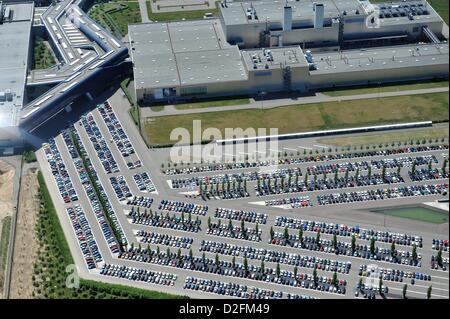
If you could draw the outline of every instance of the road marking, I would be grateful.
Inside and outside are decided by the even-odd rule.
[[[308,147],[300,146],[296,146],[299,148],[303,149],[312,150],[312,148]]]
[[[283,147],[283,149],[291,151],[298,151],[296,149],[285,147]]]
[[[324,148],[329,148],[329,147],[321,145],[314,144],[313,146],[315,147]]]

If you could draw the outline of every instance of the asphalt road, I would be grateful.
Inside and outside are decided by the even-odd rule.
[[[151,107],[141,108],[141,117],[155,117],[175,115],[196,114],[201,113],[227,111],[233,111],[247,109],[270,109],[283,106],[330,102],[338,102],[354,100],[379,98],[388,97],[393,97],[409,95],[448,92],[450,87],[439,87],[437,88],[429,88],[425,89],[409,90],[390,92],[385,92],[362,94],[338,96],[330,96],[320,93],[312,95],[293,98],[287,98],[260,100],[256,101],[253,98],[249,104],[223,106],[177,110],[174,105],[166,105],[162,111],[153,111]]]
[[[104,123],[97,110],[93,112],[94,118],[102,133],[120,169],[120,173],[106,174],[83,127],[76,123],[79,134],[111,203],[129,242],[138,243],[133,231],[141,229],[158,233],[189,237],[194,239],[192,247],[195,256],[200,256],[199,246],[202,239],[258,248],[262,248],[336,260],[352,262],[352,269],[348,275],[337,274],[339,278],[348,280],[346,296],[299,288],[294,288],[277,284],[181,269],[126,260],[121,260],[110,254],[108,247],[100,229],[62,137],[56,137],[57,145],[80,198],[78,202],[84,209],[105,262],[166,272],[179,275],[174,287],[133,282],[123,279],[111,278],[98,275],[95,271],[88,271],[86,267],[65,210],[68,205],[62,201],[42,151],[38,152],[39,161],[48,185],[80,274],[86,278],[118,283],[179,294],[186,294],[195,298],[211,298],[223,296],[185,290],[182,287],[186,276],[238,283],[264,288],[306,295],[319,298],[352,298],[354,290],[359,279],[358,270],[360,265],[375,263],[381,267],[414,271],[432,274],[433,298],[448,298],[448,272],[428,269],[431,256],[431,238],[448,239],[449,223],[437,225],[395,218],[367,212],[371,208],[412,204],[439,199],[443,196],[429,196],[325,206],[318,206],[315,197],[318,192],[303,193],[299,195],[310,195],[314,207],[285,210],[273,207],[265,207],[249,203],[262,200],[254,196],[253,187],[254,183],[247,183],[252,197],[245,199],[204,201],[197,198],[187,198],[177,190],[169,189],[167,180],[173,177],[161,173],[161,159],[165,158],[165,150],[147,149],[127,112],[123,97],[119,94],[115,94],[110,101],[136,152],[132,157],[133,161],[139,158],[144,166],[138,169],[129,170]],[[269,229],[278,215],[311,220],[357,225],[362,227],[423,236],[424,247],[417,250],[422,256],[423,264],[421,268],[383,262],[374,262],[370,260],[288,247],[268,245]],[[109,181],[109,177],[123,175],[133,194],[154,198],[153,210],[162,199],[209,205],[208,216],[199,216],[202,223],[202,230],[198,233],[194,233],[130,224],[125,214],[129,207],[119,202]],[[262,239],[259,243],[220,237],[205,234],[207,218],[213,214],[217,207],[248,210],[265,213],[269,216],[266,225],[259,225],[262,232]],[[133,172],[148,172],[157,190],[157,194],[144,193],[138,190],[132,177]],[[429,282],[418,281],[413,287],[409,283],[408,296],[416,298],[425,298]],[[400,297],[403,283],[385,282],[393,296]],[[299,267],[299,272],[312,273],[313,269]],[[441,166],[443,152],[431,152],[438,157]],[[404,185],[420,184],[406,178]],[[319,275],[333,276],[332,272],[318,271]],[[293,266],[281,264],[281,269],[293,270]],[[260,261],[248,259],[249,264],[260,265]],[[220,259],[231,261],[231,256],[220,255]],[[411,248],[397,245],[397,249],[410,251]],[[339,192],[335,190],[320,191],[321,194]],[[339,240],[350,242],[350,238],[338,236]],[[221,171],[208,173],[202,175],[212,175],[225,173]],[[382,185],[375,188],[391,188],[399,185],[386,186]],[[276,267],[275,263],[267,262],[266,267]],[[361,190],[374,188],[373,185],[356,189]],[[296,165],[304,170],[308,163]],[[293,195],[279,195],[278,198],[291,197]],[[426,155],[421,153],[414,153],[407,156]],[[402,168],[402,175],[406,177],[406,168]],[[444,181],[429,181],[430,185]],[[321,238],[332,239],[327,235],[323,234]],[[349,161],[371,160],[360,158]],[[377,243],[381,247],[390,247],[385,244]],[[353,188],[339,191],[353,191],[357,190]],[[237,257],[237,262],[241,262],[243,257]],[[357,240],[368,245],[369,241]],[[214,258],[214,254],[206,253],[209,257]],[[304,233],[313,237],[315,233]],[[398,155],[389,157],[401,157],[406,155]],[[281,233],[283,229],[275,227]],[[290,234],[297,233],[291,229]],[[166,249],[161,244],[160,249]]]

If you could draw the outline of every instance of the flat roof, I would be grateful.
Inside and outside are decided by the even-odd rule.
[[[391,69],[405,67],[448,64],[449,48],[448,43],[441,43],[437,44],[405,45],[403,46],[385,47],[356,50],[351,50],[339,52],[313,53],[312,54],[317,70],[310,71],[311,75],[320,74],[346,72],[352,72],[365,70],[386,69]]]
[[[135,71],[135,84],[137,88],[162,88],[201,84],[213,81],[234,81],[247,80],[248,77],[243,64],[238,47],[230,45],[226,42],[219,19],[187,21],[168,23],[154,23],[134,24],[129,26],[129,34]]]
[[[281,22],[283,17],[283,9],[286,3],[286,0],[262,0],[251,2],[251,1],[227,3],[227,7],[219,6],[222,15],[226,25],[235,25],[253,23],[265,23],[266,19],[271,22]],[[357,10],[363,15],[362,6],[358,0],[324,0],[320,1],[306,0],[287,0],[288,5],[292,8],[292,21],[312,20],[314,16],[313,7],[314,2],[324,4],[324,18],[335,18],[339,16],[340,12],[346,11],[348,16],[355,15]],[[247,17],[247,10],[253,7],[259,20],[252,19],[250,21]]]
[[[299,67],[307,67],[308,65],[303,52],[300,47],[296,46],[292,46],[288,47],[284,47],[264,49],[241,50],[241,53],[246,65],[248,70],[256,70],[273,69],[280,68],[280,65],[284,66]]]
[[[12,101],[0,101],[0,126],[13,126],[17,124],[17,116],[16,116],[23,104],[25,84],[27,68],[32,16],[33,3],[9,4],[7,6],[13,8],[15,17],[21,17],[20,21],[14,18],[13,22],[6,22],[0,25],[0,94],[4,94],[9,89],[12,94]],[[22,20],[27,16],[29,20]]]

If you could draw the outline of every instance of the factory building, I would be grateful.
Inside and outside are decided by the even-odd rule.
[[[226,0],[219,4],[220,19],[138,24],[128,26],[137,100],[145,102],[186,100],[192,98],[204,98],[220,96],[264,94],[268,92],[292,91],[305,92],[322,88],[375,84],[390,82],[448,77],[449,52],[447,39],[443,35],[444,22],[426,1],[418,0],[372,5],[369,1],[347,0],[326,0],[315,2],[309,0],[289,1],[273,1],[233,2]]]

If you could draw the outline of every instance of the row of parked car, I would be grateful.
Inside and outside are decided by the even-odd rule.
[[[252,211],[237,210],[224,208],[218,208],[215,209],[214,217],[218,218],[235,220],[238,221],[243,221],[253,223],[266,224],[267,220],[267,214],[260,213]]]
[[[257,229],[248,227],[241,228],[240,226],[232,225],[233,224],[214,223],[212,222],[206,230],[206,234],[215,236],[246,240],[258,242],[261,240],[261,233],[262,233],[261,229]]]
[[[253,260],[260,260],[266,262],[273,262],[307,268],[316,268],[321,270],[348,274],[351,268],[351,262],[345,262],[333,260],[326,258],[320,258],[313,256],[300,255],[293,253],[289,253],[261,248],[257,248],[249,246],[242,246],[220,242],[202,240],[199,251],[204,251],[212,253],[216,253],[225,255],[246,257]]]
[[[437,179],[448,179],[449,175],[448,171],[443,172],[442,170],[436,168],[432,168],[431,170],[427,168],[423,168],[421,169],[416,169],[414,172],[410,171],[408,172],[411,179],[411,180],[416,181],[436,180]]]
[[[108,264],[104,264],[101,269],[100,272],[101,275],[125,279],[132,281],[136,281],[149,283],[162,285],[167,286],[173,286],[177,279],[177,275],[173,274],[148,270],[141,268],[132,267],[128,267],[124,265]]]
[[[65,163],[63,161],[54,139],[50,139],[48,143],[43,143],[43,150],[50,167],[52,174],[54,178],[59,191],[61,197],[65,203],[74,202],[78,200],[78,196],[75,190],[71,179],[67,171]]]
[[[422,236],[384,231],[373,229],[369,229],[363,228],[357,225],[353,226],[343,225],[345,224],[330,223],[310,220],[306,220],[283,216],[277,216],[274,225],[280,227],[294,229],[303,229],[303,231],[319,232],[326,234],[336,234],[337,236],[350,237],[354,235],[356,238],[364,240],[370,240],[373,238],[377,241],[387,243],[393,243],[400,245],[412,246],[415,245],[419,248],[423,246],[423,240]]]
[[[119,247],[111,229],[111,228],[106,219],[102,208],[92,185],[88,177],[85,169],[81,160],[78,158],[74,160],[74,164],[84,189],[85,189],[89,202],[106,241],[111,252],[116,254],[119,250]]]
[[[367,190],[354,192],[332,193],[334,194],[317,195],[317,200],[320,205],[329,205],[333,204],[346,203],[370,201],[417,196],[421,196],[436,195],[440,194],[445,195],[447,194],[448,184],[444,183],[439,184],[429,184],[405,186],[396,188]]]
[[[180,248],[190,249],[192,242],[193,244],[193,239],[189,237],[184,237],[172,235],[157,233],[153,232],[149,232],[142,230],[138,230],[136,234],[140,243],[147,243],[157,245],[162,245]]]
[[[407,279],[410,279],[412,284],[415,284],[415,280],[431,281],[431,275],[425,274],[420,272],[399,270],[400,269],[393,269],[377,267],[373,267],[366,265],[360,265],[359,272],[359,276],[374,278],[373,277],[387,281],[402,282]]]
[[[110,173],[115,173],[119,172],[119,168],[117,163],[107,144],[107,143],[99,128],[94,119],[92,113],[87,113],[89,114],[81,116],[81,123],[85,130],[96,152],[97,156],[101,162],[103,167],[108,175]]]
[[[298,235],[289,234],[287,238],[284,233],[274,232],[274,236],[269,241],[270,244],[290,247],[307,250],[327,253],[365,259],[382,261],[399,264],[421,267],[421,254],[417,252],[417,257],[415,260],[411,251],[396,250],[392,252],[390,249],[374,246],[374,251],[372,252],[369,245],[356,244],[353,250],[351,244],[351,243],[338,240],[335,243],[331,240],[321,238],[317,242],[317,237],[309,236],[303,236],[301,240]]]
[[[265,206],[288,206],[291,208],[312,207],[313,205],[311,201],[309,196],[297,196],[297,197],[269,200],[265,201]]]
[[[70,135],[68,130],[66,130],[62,132],[62,135],[68,149],[70,155],[72,159],[74,159],[78,157],[78,153]]]
[[[132,195],[128,185],[123,175],[118,175],[117,177],[113,176],[109,178],[110,180],[111,185],[114,190],[116,195],[119,200],[120,201],[124,201],[132,197]]]
[[[265,180],[254,187],[257,197],[279,194],[282,194],[304,192],[308,192],[320,190],[338,189],[377,185],[386,184],[403,183],[404,179],[396,172],[388,172],[383,176],[377,173],[369,175],[350,176],[346,178],[342,176],[337,178],[329,177],[325,179],[321,178],[310,179],[307,181],[302,181],[280,184],[275,181],[275,183],[270,183],[269,180]]]
[[[180,167],[163,170],[164,173],[168,175],[189,174],[193,173],[204,172],[238,169],[279,165],[296,164],[312,162],[317,162],[356,158],[370,157],[371,158],[379,156],[384,157],[397,154],[406,154],[430,151],[449,150],[449,144],[439,144],[437,145],[410,147],[400,147],[384,150],[374,150],[352,151],[343,153],[329,154],[322,154],[299,156],[292,156],[280,158],[276,161],[256,161],[235,163],[217,164],[211,164],[199,166],[187,167]]]
[[[356,171],[357,169],[364,170],[368,170],[369,168],[378,169],[386,168],[409,167],[414,163],[418,166],[423,165],[427,165],[431,161],[434,163],[439,163],[435,155],[425,155],[423,156],[413,156],[394,158],[373,159],[369,161],[362,161],[339,163],[330,163],[308,166],[306,171],[310,174],[317,174],[330,173],[350,171]]]
[[[202,222],[198,219],[192,220],[190,221],[174,214],[171,216],[168,214],[163,214],[162,212],[159,214],[150,212],[148,213],[131,210],[128,216],[133,224],[148,226],[164,228],[182,231],[198,233],[201,229],[200,226]]]
[[[120,259],[132,260],[154,264],[162,265],[202,272],[209,273],[238,278],[243,278],[289,286],[315,290],[332,293],[345,294],[346,290],[347,281],[339,278],[337,282],[333,282],[333,278],[325,276],[314,276],[310,274],[302,273],[296,273],[278,268],[265,267],[263,268],[253,265],[207,258],[205,255],[201,257],[184,255],[179,256],[175,253],[150,250],[139,250],[135,248],[130,248],[126,251],[118,255]]]
[[[281,299],[283,296],[283,292],[279,291],[269,290],[253,287],[247,287],[247,285],[242,285],[235,283],[230,282],[226,283],[220,281],[214,280],[205,279],[187,276],[183,288],[188,290],[192,290],[199,291],[221,295],[234,297],[238,298],[253,299]]]
[[[153,192],[157,191],[147,172],[141,172],[143,173],[139,173],[133,174],[133,178],[139,190],[143,192]]]
[[[205,185],[230,182],[235,181],[254,181],[260,179],[275,178],[279,178],[283,177],[286,178],[290,176],[302,176],[301,168],[281,168],[268,171],[252,171],[235,173],[227,174],[220,174],[209,176],[196,176],[180,178],[171,179],[171,183],[173,188],[183,188],[199,186],[200,184]]]
[[[440,262],[438,256],[432,255],[431,258],[431,269],[439,270],[440,269],[444,271],[447,271],[449,264],[449,257],[442,257]]]
[[[153,202],[153,198],[141,196],[133,196],[133,197],[128,199],[126,203],[126,205],[131,206],[135,206],[139,207],[150,208]]]
[[[163,211],[178,212],[190,213],[196,215],[202,215],[202,216],[206,215],[206,214],[208,210],[208,206],[206,205],[201,205],[179,201],[166,200],[162,200],[159,205],[158,209]]]
[[[449,240],[447,239],[444,240],[440,239],[433,238],[432,241],[432,249],[435,250],[439,251],[440,250],[447,252],[449,251]]]
[[[112,207],[109,200],[108,195],[105,191],[103,186],[98,177],[97,171],[94,168],[90,158],[88,156],[85,161],[86,163],[86,170],[88,170],[95,184],[100,196],[105,204],[105,212],[112,227],[114,228],[115,232],[120,238],[115,238],[121,243],[126,243],[127,241],[123,230],[119,222],[115,212]],[[73,129],[72,131],[73,135],[76,140],[81,152],[87,154],[84,144],[82,142],[77,130]]]
[[[111,135],[114,142],[124,158],[136,153],[133,147],[120,122],[114,112],[109,102],[105,101],[103,104],[98,106],[99,113],[100,113]]]
[[[96,264],[103,260],[95,239],[93,235],[92,230],[86,218],[83,208],[78,204],[73,207],[68,207],[66,210],[70,220],[78,241],[78,244],[82,253],[88,269],[92,269],[96,268]]]

